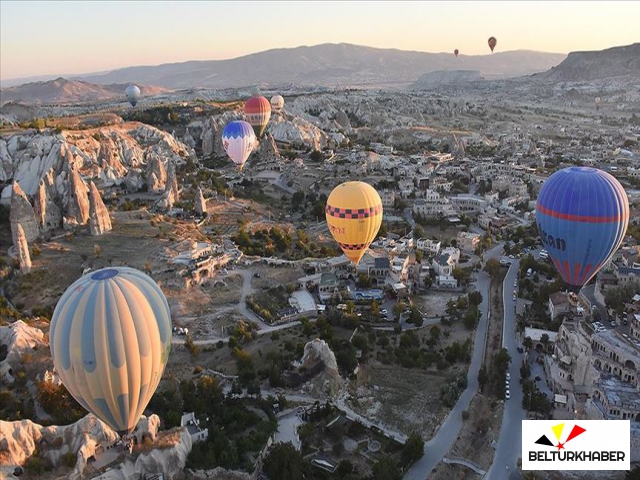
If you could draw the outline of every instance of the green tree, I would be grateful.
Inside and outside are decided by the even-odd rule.
[[[490,278],[495,278],[499,273],[501,268],[500,265],[499,261],[493,258],[488,260],[487,261],[484,268],[484,270],[492,277]]]
[[[291,442],[285,443],[277,443],[273,446],[264,460],[263,467],[263,472],[271,479],[276,480],[299,480],[305,477],[305,466],[304,461],[301,455],[295,448]]]
[[[371,304],[371,314],[376,317],[379,316],[380,310],[378,302],[375,300],[373,300]]]
[[[424,440],[418,433],[414,432],[409,437],[402,450],[401,457],[402,464],[406,466],[410,465],[422,457],[424,453]]]
[[[378,460],[374,465],[372,469],[373,477],[374,480],[400,480],[402,475],[399,467],[396,461],[392,457],[385,455]]]

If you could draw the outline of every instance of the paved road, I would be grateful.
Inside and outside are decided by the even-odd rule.
[[[516,350],[520,343],[516,338],[516,326],[515,303],[512,298],[514,288],[513,283],[518,276],[519,262],[516,258],[510,267],[504,281],[503,290],[504,314],[503,335],[503,347],[507,349],[512,357],[512,361],[508,370],[511,376],[510,387],[511,398],[505,401],[505,405],[501,430],[493,463],[486,476],[488,479],[501,478],[507,470],[507,466],[512,473],[517,467],[517,460],[521,455],[522,445],[521,438],[522,426],[521,422],[525,417],[525,412],[522,406],[523,393],[520,381],[520,367],[524,356]]]
[[[462,411],[467,410],[471,400],[478,390],[478,375],[482,362],[489,306],[489,293],[490,277],[482,270],[477,276],[476,287],[483,297],[483,301],[480,305],[481,318],[476,331],[473,354],[468,373],[468,380],[467,387],[461,395],[455,405],[430,441],[425,443],[424,455],[407,472],[404,478],[408,480],[426,480],[436,466],[446,455],[457,438],[462,424]],[[502,242],[484,254],[484,260],[491,258],[499,258],[503,247]]]

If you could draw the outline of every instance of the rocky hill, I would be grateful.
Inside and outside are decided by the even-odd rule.
[[[599,51],[571,52],[563,62],[547,71],[533,76],[535,78],[552,81],[589,81],[617,77],[631,77],[640,78],[640,42],[631,45],[611,48]]]
[[[431,72],[421,76],[412,86],[412,89],[417,90],[435,87],[442,85],[460,84],[470,82],[481,81],[485,79],[478,70],[448,70],[446,71],[441,71]]]
[[[360,85],[369,85],[413,82],[422,74],[432,71],[455,69],[480,70],[484,75],[505,77],[523,75],[546,70],[564,59],[566,55],[521,50],[484,55],[469,56],[461,54],[457,58],[451,53],[432,53],[375,48],[342,43],[274,49],[232,59],[215,61],[193,61],[153,66],[128,67],[101,74],[81,76],[82,80],[103,84],[130,82],[159,85],[169,88],[185,88],[198,87],[221,88],[250,85],[258,83],[279,84]]]
[[[23,85],[0,89],[0,105],[10,102],[19,102],[25,104],[64,104],[84,102],[91,102],[101,100],[111,100],[120,98],[125,101],[124,91],[127,87],[127,83],[117,84],[99,85],[80,80],[68,80],[64,78],[59,78],[48,81],[28,83]],[[142,95],[147,96],[154,95],[168,91],[165,87],[147,86],[140,86]]]

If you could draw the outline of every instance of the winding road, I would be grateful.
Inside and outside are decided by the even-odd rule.
[[[467,387],[461,395],[453,408],[440,426],[432,439],[425,443],[424,454],[422,458],[412,465],[403,478],[410,480],[426,480],[433,470],[444,458],[456,440],[462,425],[462,412],[468,409],[471,400],[478,390],[478,374],[482,364],[489,306],[489,292],[490,278],[486,272],[482,271],[477,274],[476,286],[478,291],[482,294],[483,300],[479,307],[481,312],[481,317],[476,331],[473,354],[468,373]],[[483,255],[484,261],[493,258],[499,258],[504,244],[500,243]]]

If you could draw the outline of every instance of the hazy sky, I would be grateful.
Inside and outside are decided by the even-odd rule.
[[[450,52],[458,48],[461,54],[488,54],[487,38],[492,35],[498,38],[497,51],[524,49],[565,53],[577,50],[594,50],[640,42],[640,1],[566,2],[483,1],[465,2],[310,2],[243,2],[144,2],[50,1],[34,2],[1,0],[0,5],[0,78],[6,79],[39,75],[88,73],[135,65],[150,65],[191,60],[225,59],[272,48],[345,42],[363,45],[433,52]]]

